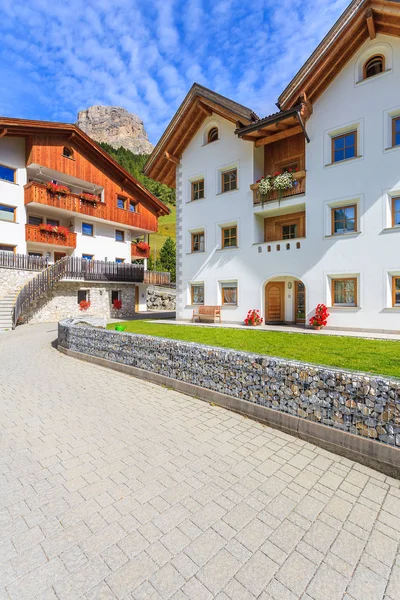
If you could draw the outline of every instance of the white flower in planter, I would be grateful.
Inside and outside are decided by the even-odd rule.
[[[286,171],[276,176],[275,177],[273,181],[273,189],[278,191],[282,191],[293,188],[294,182],[293,174],[289,172]]]

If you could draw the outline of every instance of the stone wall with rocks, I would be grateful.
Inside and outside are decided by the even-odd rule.
[[[59,344],[68,349],[142,369],[224,394],[311,421],[386,444],[400,447],[400,381],[387,378],[332,369],[265,356],[154,337],[73,326],[59,323]]]
[[[19,289],[29,280],[36,276],[40,271],[28,270],[21,270],[12,268],[8,268],[0,267],[0,298],[10,294],[16,294]]]
[[[92,317],[117,318],[128,318],[135,315],[135,286],[131,284],[111,283],[99,283],[62,281],[34,306],[23,321],[31,323],[54,322],[63,319],[85,315]],[[81,311],[78,302],[78,290],[87,290],[91,305],[87,311]],[[122,305],[121,310],[117,311],[113,308],[111,301],[112,290],[120,290]]]
[[[166,288],[149,286],[147,289],[147,306],[148,310],[169,310],[174,311],[176,308],[176,290],[172,288]]]

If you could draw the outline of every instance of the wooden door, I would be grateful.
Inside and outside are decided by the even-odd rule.
[[[295,319],[296,323],[305,323],[306,303],[306,292],[304,284],[300,281],[295,281]]]
[[[139,286],[136,285],[135,288],[135,312],[139,312]]]
[[[266,285],[265,299],[266,303],[266,322],[271,323],[278,323],[284,321],[284,304],[285,282],[271,282]]]
[[[65,257],[66,255],[66,253],[60,252],[54,252],[54,262],[56,262],[61,259]]]

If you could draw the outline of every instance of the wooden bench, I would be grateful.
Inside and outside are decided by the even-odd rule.
[[[221,324],[221,306],[211,306],[201,305],[193,311],[192,322],[194,322],[196,318],[200,321],[205,320],[213,321],[215,324],[217,318]]]

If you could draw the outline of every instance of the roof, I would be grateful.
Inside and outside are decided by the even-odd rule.
[[[283,109],[289,108],[298,102],[300,92],[306,92],[310,102],[314,103],[357,50],[369,37],[373,39],[379,33],[400,37],[399,21],[400,17],[400,7],[399,0],[353,0],[298,72],[279,96],[278,105]]]
[[[127,171],[112,158],[105,150],[78,127],[74,124],[4,117],[0,117],[0,138],[6,135],[13,136],[25,136],[37,134],[64,135],[68,136],[73,143],[84,150],[105,169],[111,170],[116,178],[120,180],[122,184],[141,200],[143,204],[159,216],[169,214],[170,210],[167,206],[152,194],[138,181]]]
[[[272,123],[276,123],[289,117],[297,114],[301,110],[302,106],[301,104],[289,109],[281,111],[278,111],[268,116],[261,119],[255,123],[237,129],[235,133],[237,133],[239,137],[262,128]]]
[[[214,112],[235,123],[242,125],[247,125],[260,120],[253,110],[213,91],[199,84],[194,83],[173,117],[153,151],[144,167],[144,173],[150,177],[171,186],[175,186],[175,166],[179,160],[183,151],[207,116]],[[166,159],[166,154],[170,156],[172,160]]]

